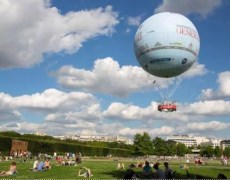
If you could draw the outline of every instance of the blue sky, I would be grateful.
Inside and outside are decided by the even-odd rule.
[[[229,139],[230,118],[230,70],[229,55],[230,47],[229,43],[230,37],[230,2],[226,0],[172,0],[147,0],[143,1],[137,0],[122,0],[118,1],[112,0],[55,0],[51,1],[45,0],[6,0],[0,2],[0,16],[1,20],[0,35],[0,131],[12,130],[24,133],[32,133],[39,130],[50,135],[77,134],[84,135],[118,135],[132,137],[137,133],[148,132],[152,137],[159,136],[164,137],[174,134],[186,134],[224,139]],[[198,30],[200,38],[200,51],[197,62],[193,65],[191,69],[177,78],[169,80],[169,89],[173,89],[178,79],[182,80],[179,87],[172,97],[178,103],[178,111],[171,113],[157,112],[157,103],[161,98],[156,88],[151,84],[155,79],[159,84],[159,90],[165,94],[167,85],[166,79],[160,79],[146,73],[137,62],[133,49],[134,37],[138,27],[143,21],[154,14],[160,12],[172,12],[181,13],[191,20]]]

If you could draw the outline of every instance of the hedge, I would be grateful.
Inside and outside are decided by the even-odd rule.
[[[45,141],[39,140],[29,139],[19,137],[21,138],[17,138],[18,140],[27,141],[28,143],[28,151],[29,151],[33,154],[44,153],[49,154],[53,154],[54,152],[58,152],[59,154],[63,154],[66,152],[73,152],[71,153],[81,152],[83,156],[98,156],[96,157],[106,156],[110,154],[114,156],[125,157],[130,156],[131,154],[130,150],[125,149],[113,148],[84,145],[73,143],[58,142],[43,140]],[[12,138],[8,137],[0,136],[0,151],[6,153],[10,151],[12,142]]]
[[[12,139],[8,137],[1,137],[0,135],[0,153],[1,151],[2,155],[5,155],[9,153],[12,145]]]

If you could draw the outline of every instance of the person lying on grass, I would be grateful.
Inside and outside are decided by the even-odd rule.
[[[9,171],[4,171],[0,172],[1,177],[2,176],[6,176],[16,174],[17,172],[16,162],[12,162],[10,166],[10,167]]]

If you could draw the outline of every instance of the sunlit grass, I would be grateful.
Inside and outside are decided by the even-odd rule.
[[[10,176],[0,176],[0,179],[6,179],[4,178],[11,179],[81,179],[83,178],[78,176],[78,172],[81,167],[86,167],[91,169],[93,175],[92,179],[120,179],[124,177],[125,170],[117,170],[117,163],[122,161],[125,165],[126,170],[131,163],[137,163],[137,160],[130,160],[132,159],[127,160],[123,159],[123,160],[116,161],[112,159],[109,160],[83,159],[82,163],[75,166],[58,166],[53,159],[51,162],[52,166],[51,170],[40,172],[33,172],[28,169],[33,167],[33,159],[26,162],[21,162],[18,160],[16,160],[18,172],[18,174]],[[202,165],[198,166],[192,163],[189,168],[190,177],[187,177],[185,170],[179,166],[185,161],[170,161],[169,163],[171,168],[176,171],[175,178],[194,178],[196,174],[203,176],[203,178],[209,179],[216,178],[219,173],[224,173],[230,179],[230,166],[222,166],[219,161],[209,161],[206,165]],[[5,162],[0,162],[0,171],[9,169],[10,163],[13,161],[9,161]],[[141,174],[141,169],[139,168],[134,168],[135,172]],[[163,164],[163,160],[159,168],[164,169]]]

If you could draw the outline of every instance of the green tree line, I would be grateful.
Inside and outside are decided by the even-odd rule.
[[[184,144],[175,142],[176,141],[169,140],[165,140],[159,137],[155,137],[154,139],[151,139],[150,135],[146,132],[142,134],[137,133],[134,137],[134,142],[132,150],[132,154],[136,156],[146,156],[150,155],[165,156],[175,156],[175,155],[179,156],[183,156],[186,154],[191,154],[193,149],[196,147],[186,147]],[[222,151],[220,147],[217,147],[213,148],[212,145],[208,144],[201,144],[196,148],[200,149],[200,156],[211,157],[220,157],[223,155],[229,157],[230,157],[230,147],[227,147]]]

